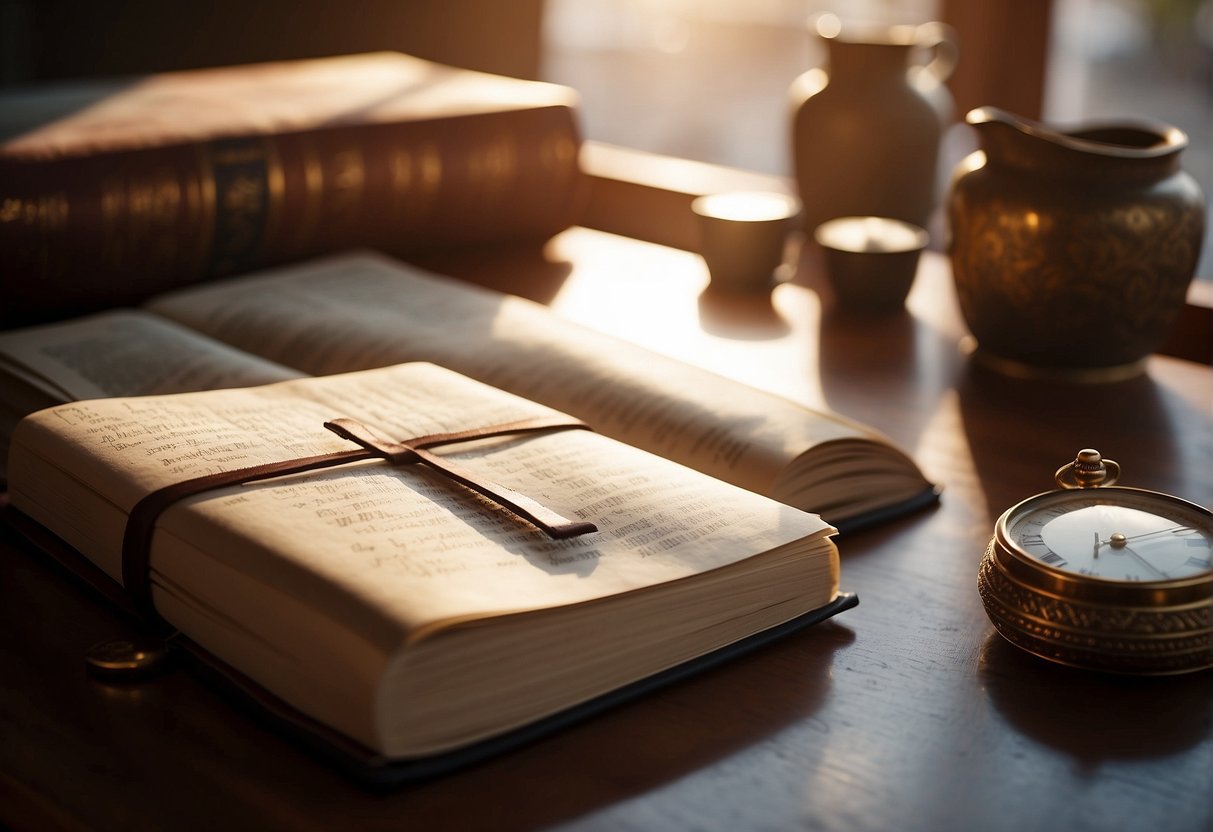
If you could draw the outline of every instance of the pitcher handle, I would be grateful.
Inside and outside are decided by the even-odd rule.
[[[929,58],[919,70],[934,76],[941,83],[947,80],[955,69],[959,56],[959,41],[956,31],[950,26],[941,22],[928,22],[917,27],[915,33],[915,45],[929,54]]]

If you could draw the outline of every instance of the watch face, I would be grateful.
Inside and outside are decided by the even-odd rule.
[[[1029,501],[1006,519],[1006,529],[1010,540],[1032,559],[1060,570],[1113,581],[1150,582],[1190,578],[1213,571],[1213,515],[1192,504],[1155,493],[1131,489],[1109,488],[1054,492]]]

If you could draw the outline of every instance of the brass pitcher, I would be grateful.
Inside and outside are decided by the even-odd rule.
[[[965,120],[976,128],[981,148],[962,161],[953,175],[948,202],[951,261],[962,313],[977,343],[977,358],[1011,374],[1081,380],[1107,380],[1130,377],[1143,371],[1145,358],[1161,344],[1179,316],[1200,255],[1205,219],[1204,198],[1196,181],[1180,167],[1180,154],[1188,144],[1185,133],[1169,125],[1146,121],[1090,125],[1062,132],[989,106],[970,111]]]

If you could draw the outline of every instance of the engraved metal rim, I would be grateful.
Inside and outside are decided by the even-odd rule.
[[[1128,675],[1147,676],[1179,675],[1213,669],[1213,661],[1206,650],[1159,651],[1154,653],[1129,653],[1098,649],[1094,646],[1085,646],[1055,641],[1027,630],[1008,619],[998,617],[987,609],[990,620],[999,636],[1018,648],[1042,659],[1073,668]]]
[[[1020,502],[1005,511],[997,521],[993,541],[996,560],[1006,574],[1025,585],[1062,599],[1074,599],[1090,602],[1146,608],[1213,605],[1213,569],[1189,577],[1157,581],[1125,582],[1095,576],[1077,575],[1043,563],[1022,552],[1011,540],[1007,527],[1010,518],[1025,511],[1033,503],[1057,498],[1058,491],[1041,493]],[[1144,495],[1173,503],[1203,515],[1213,522],[1213,513],[1198,504],[1164,493],[1122,486],[1108,486],[1099,488],[1065,492],[1070,495],[1083,494],[1104,499],[1120,494]]]
[[[1213,667],[1213,663],[1204,658],[1190,662],[1192,654],[1168,654],[1151,657],[1115,655],[1060,645],[1014,627],[1010,622],[999,620],[991,616],[991,620],[999,636],[1011,644],[1037,657],[1066,667],[1132,676],[1174,676],[1207,670]]]
[[[987,616],[1000,636],[1015,646],[1042,659],[1070,667],[1129,675],[1177,675],[1213,668],[1213,644],[1208,628],[1184,632],[1153,635],[1121,633],[1080,628],[1049,620],[1021,609],[996,585],[992,575],[1014,584],[1014,579],[1006,574],[996,556],[996,542],[992,538],[984,554],[978,576],[978,589]],[[1164,617],[1169,611],[1151,609],[1143,611]],[[1022,587],[1023,591],[1039,596],[1039,591],[1031,587]],[[1071,602],[1059,600],[1063,605]]]
[[[1210,604],[1202,602],[1173,606],[1130,606],[1118,604],[1101,604],[1056,596],[1020,582],[1006,573],[993,553],[991,541],[979,569],[979,589],[985,602],[987,594],[1002,608],[1013,612],[1024,620],[1078,636],[1111,636],[1128,643],[1144,645],[1153,642],[1172,639],[1191,642],[1201,648],[1213,650],[1213,609]]]

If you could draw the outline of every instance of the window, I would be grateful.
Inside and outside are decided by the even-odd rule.
[[[583,96],[583,121],[587,139],[786,176],[791,171],[787,90],[793,79],[821,60],[806,24],[816,14],[831,10],[842,16],[895,23],[920,23],[943,14],[937,0],[747,0],[547,0],[543,77],[578,88]],[[1191,140],[1183,163],[1213,201],[1213,0],[1054,0],[1043,109],[1044,120],[1059,124],[1108,117],[1150,116],[1182,128]],[[970,148],[962,125],[945,145],[945,170]],[[1213,228],[1209,229],[1199,274],[1213,279]]]

